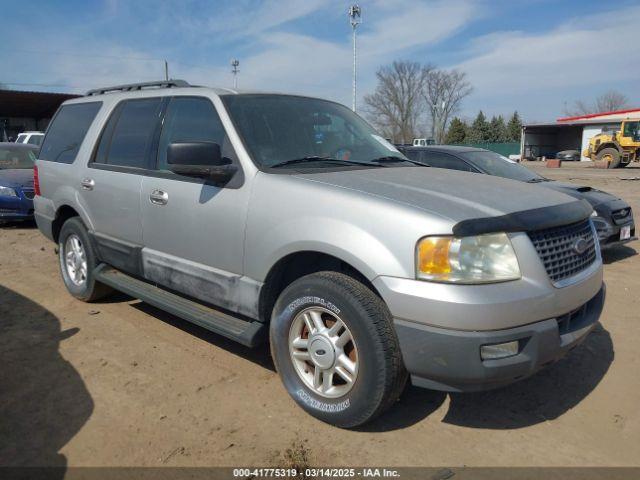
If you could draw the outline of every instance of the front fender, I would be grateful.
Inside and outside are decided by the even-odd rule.
[[[288,255],[299,252],[318,252],[333,256],[349,264],[371,281],[382,272],[390,272],[397,276],[413,275],[413,272],[408,272],[402,261],[394,252],[371,233],[355,225],[334,218],[313,216],[284,221],[264,234],[260,240],[260,246],[248,248],[245,256],[248,276],[259,281],[264,281],[271,267]],[[409,245],[409,250],[412,255],[413,250]],[[411,259],[404,258],[404,263]]]

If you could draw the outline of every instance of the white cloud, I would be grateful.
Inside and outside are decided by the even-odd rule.
[[[228,7],[218,6],[206,15],[199,17],[187,16],[174,12],[173,14],[178,16],[184,27],[204,33],[224,35],[228,38],[235,38],[246,37],[259,34],[287,23],[304,17],[328,5],[321,0],[266,0],[258,2],[250,0],[235,1]]]
[[[467,72],[478,96],[504,94],[524,94],[565,88],[604,84],[613,88],[617,82],[623,82],[640,77],[640,51],[635,47],[638,38],[637,31],[640,20],[640,6],[606,14],[573,19],[546,33],[501,32],[477,38],[467,53],[472,57],[455,66]]]
[[[260,47],[260,52],[241,60],[240,86],[245,87],[293,91],[327,97],[350,104],[351,82],[351,52],[350,32],[345,9],[344,22],[344,34],[333,41],[321,40],[308,35],[278,32],[266,32],[257,37],[257,43]],[[397,0],[392,2],[380,2],[363,9],[363,23],[359,30],[359,58],[360,92],[369,91],[373,87],[374,73],[379,66],[398,58],[406,58],[409,49],[433,45],[455,33],[474,18],[476,7],[470,1],[439,1],[419,4],[405,0]]]

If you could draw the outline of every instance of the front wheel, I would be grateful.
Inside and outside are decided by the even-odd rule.
[[[603,148],[597,155],[597,160],[607,162],[608,168],[612,169],[620,166],[621,161],[621,157],[619,152],[614,148]]]
[[[274,308],[270,330],[271,351],[276,367],[289,394],[306,411],[322,421],[345,428],[355,427],[371,420],[391,406],[401,393],[407,378],[389,311],[383,301],[365,285],[346,275],[335,272],[320,272],[300,278],[287,287],[280,296]]]

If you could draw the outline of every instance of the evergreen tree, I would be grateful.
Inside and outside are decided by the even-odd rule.
[[[497,143],[506,142],[508,137],[506,125],[503,117],[500,115],[498,116],[493,116],[490,122],[490,141]]]
[[[521,136],[522,123],[517,111],[514,112],[508,123],[506,127],[507,133],[507,141],[514,142],[520,142]]]
[[[491,135],[490,129],[490,125],[482,111],[480,111],[470,127],[467,137],[467,142],[482,143],[489,142]]]
[[[457,144],[464,143],[466,139],[467,131],[467,127],[465,123],[457,117],[454,117],[451,122],[445,138],[445,144]]]

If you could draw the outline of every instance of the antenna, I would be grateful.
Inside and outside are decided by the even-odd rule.
[[[360,5],[354,4],[349,8],[348,13],[350,19],[350,23],[352,27],[353,49],[353,83],[352,90],[353,90],[352,109],[355,113],[356,109],[357,85],[357,54],[356,31],[357,26],[362,23],[361,13],[362,13]]]
[[[237,75],[239,71],[238,67],[240,62],[236,59],[232,59],[231,62],[232,69],[232,73],[234,77],[234,89],[237,89]]]

